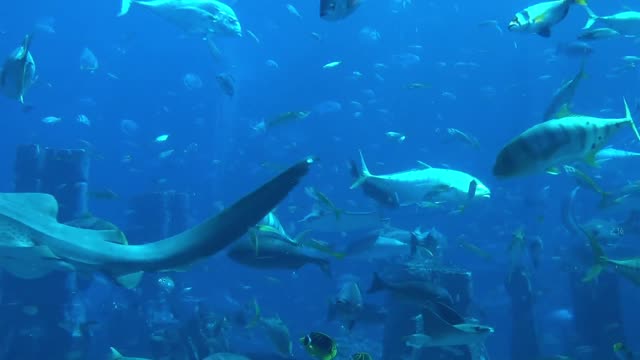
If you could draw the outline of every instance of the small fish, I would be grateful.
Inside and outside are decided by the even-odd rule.
[[[460,247],[470,251],[476,255],[477,255],[485,260],[489,261],[493,260],[493,258],[492,254],[482,249],[476,245],[462,239],[459,242]]]
[[[289,12],[290,13],[295,16],[299,18],[300,19],[302,19],[302,17],[298,11],[294,6],[290,4],[286,4],[286,7]]]
[[[393,140],[399,143],[402,143],[406,140],[406,136],[404,134],[396,132],[390,131],[388,132],[385,133],[385,134],[388,138]]]
[[[333,360],[337,355],[337,344],[333,339],[324,333],[316,332],[312,332],[300,338],[300,342],[308,353],[313,357],[319,360]]]
[[[216,76],[216,82],[217,80],[219,86],[226,95],[230,97],[233,97],[235,93],[235,81],[233,77],[233,76],[228,73],[221,73],[217,75]]]
[[[321,68],[325,69],[329,69],[334,68],[342,64],[342,61],[332,61],[334,62],[330,62],[322,66],[324,67]]]
[[[120,198],[119,195],[112,190],[110,189],[103,189],[105,190],[94,191],[90,191],[89,194],[92,198],[103,200],[115,200]]]
[[[421,82],[413,82],[406,85],[407,90],[408,89],[421,89],[429,87],[429,85],[425,83]]]
[[[622,36],[619,32],[613,29],[604,27],[604,28],[588,29],[584,31],[578,36],[578,40],[587,41],[592,41],[612,38]]]
[[[62,118],[54,116],[49,116],[45,117],[40,121],[46,124],[54,124],[59,122],[63,119]]]
[[[164,142],[168,140],[169,136],[168,134],[162,134],[164,135],[160,135],[155,138],[155,142],[160,143]]]
[[[91,123],[89,119],[86,115],[82,114],[78,114],[80,115],[77,115],[76,120],[77,122],[90,127]]]
[[[454,128],[447,128],[447,133],[452,137],[462,141],[475,148],[479,148],[480,146],[479,141],[474,137],[466,133]]]
[[[478,26],[483,27],[493,28],[497,30],[500,34],[501,35],[503,35],[504,31],[503,30],[500,26],[498,21],[496,20],[487,20],[478,24]]]
[[[93,52],[88,48],[84,48],[80,60],[80,69],[83,71],[87,71],[92,73],[96,71],[99,67],[99,63],[97,58]]]
[[[259,44],[260,43],[260,39],[257,37],[255,33],[254,33],[250,30],[246,30],[246,33],[250,35],[249,36],[253,39],[254,39],[255,42]]]
[[[320,0],[320,17],[328,21],[335,21],[343,19],[347,17],[353,13],[358,7],[361,4],[362,0]]]
[[[306,118],[312,113],[309,111],[293,111],[289,112],[283,113],[277,116],[273,119],[262,125],[265,126],[265,129],[270,128],[277,126],[282,125],[295,120],[301,120]]]

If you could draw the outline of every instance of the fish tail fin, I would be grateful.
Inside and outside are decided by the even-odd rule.
[[[590,8],[589,6],[585,5],[584,7],[587,13],[588,17],[588,19],[583,29],[588,29],[592,27],[599,18]]]
[[[374,293],[382,290],[386,287],[384,283],[377,272],[374,272],[372,282],[369,289],[368,289],[367,293]]]
[[[629,122],[638,140],[640,140],[640,133],[639,133],[630,111],[629,107],[625,98],[623,98],[625,109],[625,116],[624,120]]]
[[[134,1],[135,0],[122,0],[120,13],[119,11],[118,16],[122,16],[128,13],[129,9],[130,9],[131,5]]]
[[[351,185],[350,189],[354,189],[358,187],[364,183],[368,178],[372,176],[372,175],[369,171],[365,161],[361,150],[359,151],[361,163],[361,169],[359,173],[359,178]]]
[[[594,255],[594,265],[590,268],[585,276],[582,280],[584,282],[590,282],[598,277],[604,268],[607,262],[607,258],[602,247],[599,243],[594,235],[587,233],[583,228],[582,230],[587,236]]]

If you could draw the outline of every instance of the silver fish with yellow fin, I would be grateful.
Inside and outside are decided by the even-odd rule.
[[[637,138],[640,139],[640,135],[634,123],[625,99],[625,117],[609,119],[578,115],[574,115],[550,120],[533,126],[509,142],[498,154],[493,169],[494,176],[504,178],[530,174],[544,171],[552,173],[557,173],[556,167],[583,160],[590,164],[595,164],[595,155],[605,146],[608,141],[623,125],[630,125]]]
[[[568,14],[570,7],[574,4],[586,6],[587,4],[586,0],[555,0],[535,4],[524,9],[516,13],[514,17],[511,21],[508,26],[509,31],[516,32],[523,32],[534,33],[544,37],[551,37],[551,27],[561,22]]]

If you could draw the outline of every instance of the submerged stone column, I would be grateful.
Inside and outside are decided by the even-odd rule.
[[[143,281],[140,285],[141,293],[135,294],[145,301],[145,306],[156,315],[156,321],[148,324],[143,320],[135,324],[126,324],[127,328],[121,332],[116,329],[123,325],[117,322],[111,324],[116,333],[125,333],[148,334],[147,339],[140,339],[143,343],[138,342],[136,346],[137,352],[144,353],[151,353],[154,359],[174,358],[179,359],[188,359],[190,353],[197,344],[189,343],[195,341],[194,334],[182,334],[183,328],[176,325],[185,322],[193,316],[193,304],[184,302],[184,297],[180,289],[184,288],[181,283],[180,274],[176,273],[160,273],[156,274],[146,274]],[[189,228],[191,216],[190,202],[191,196],[187,193],[173,191],[148,193],[133,197],[130,201],[130,210],[127,220],[126,234],[131,244],[147,243],[169,237]],[[127,341],[126,337],[119,337],[113,339],[116,344]],[[172,285],[170,290],[165,286],[169,281]]]
[[[511,272],[505,282],[506,289],[511,299],[511,317],[512,321],[511,338],[511,359],[516,360],[535,360],[539,359],[539,347],[536,334],[534,310],[533,305],[534,296],[529,279],[523,267],[515,267]]]
[[[578,341],[574,347],[589,345],[592,349],[591,359],[598,360],[603,359],[613,359],[612,345],[618,342],[625,342],[624,329],[620,304],[619,278],[617,274],[605,271],[599,275],[598,280],[586,283],[582,281],[583,274],[573,272],[570,276],[570,285],[574,314],[574,320]]]
[[[2,287],[3,303],[22,304],[19,306],[0,309],[0,336],[3,340],[3,347],[0,354],[1,359],[39,360],[44,359],[64,359],[73,350],[72,335],[59,324],[65,324],[64,309],[71,299],[67,281],[69,274],[63,273],[53,273],[41,278],[30,280],[21,279],[2,273]],[[87,185],[89,174],[89,158],[84,150],[61,150],[47,148],[33,144],[19,146],[16,153],[15,172],[15,192],[42,192],[54,195],[59,203],[58,220],[62,222],[70,220],[87,212]]]
[[[157,192],[144,194],[134,197],[130,202],[130,213],[128,217],[127,234],[129,240],[133,243],[141,243],[159,240],[176,234],[187,229],[190,222],[190,196],[186,193],[171,191],[165,192]]]

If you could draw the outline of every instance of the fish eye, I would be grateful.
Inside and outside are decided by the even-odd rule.
[[[515,17],[512,19],[512,23],[513,22],[517,24],[519,24],[519,21],[517,17]]]

